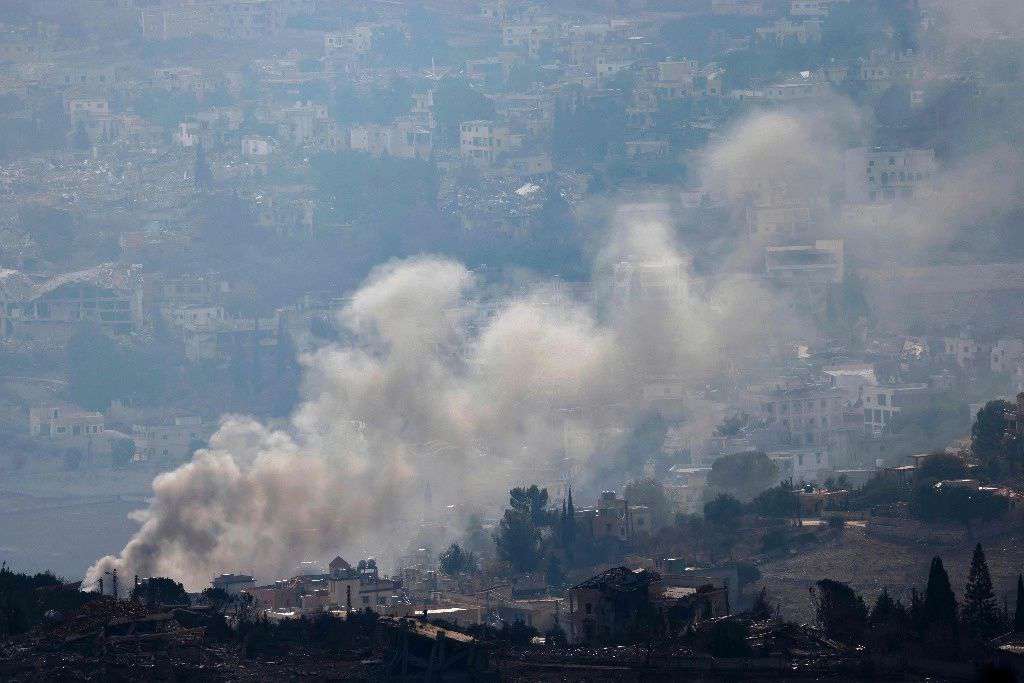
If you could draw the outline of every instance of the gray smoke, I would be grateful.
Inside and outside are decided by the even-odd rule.
[[[142,527],[119,555],[102,558],[88,571],[86,586],[114,567],[124,574],[169,575],[199,589],[216,573],[242,570],[268,579],[288,573],[297,560],[379,548],[393,538],[408,539],[419,522],[447,503],[466,502],[494,508],[512,483],[555,481],[567,468],[584,477],[614,451],[616,442],[644,408],[644,388],[654,381],[674,381],[691,394],[717,374],[740,372],[757,361],[764,349],[814,334],[814,327],[744,270],[761,257],[761,240],[741,237],[713,276],[695,277],[687,250],[677,242],[672,202],[658,198],[646,204],[628,204],[614,211],[610,235],[596,250],[592,295],[581,296],[555,282],[540,281],[500,297],[461,264],[437,256],[388,263],[374,271],[337,318],[343,341],[304,353],[304,401],[286,426],[277,430],[247,417],[227,417],[209,445],[188,464],[155,479],[152,504],[135,515]],[[761,192],[822,210],[810,237],[847,239],[864,265],[920,260],[950,247],[975,221],[1019,205],[1020,160],[1013,150],[986,147],[940,168],[933,195],[903,204],[883,223],[849,220],[831,210],[842,183],[841,152],[849,147],[868,145],[869,115],[838,99],[826,103],[751,114],[711,145],[700,160],[703,186],[742,216],[742,207]],[[690,419],[715,420],[714,410],[696,401]]]
[[[1021,205],[1024,161],[1018,151],[1005,145],[981,144],[962,156],[937,163],[937,171],[921,194],[886,206],[886,214],[842,212],[843,153],[846,149],[874,145],[869,133],[872,113],[855,108],[847,99],[835,97],[776,110],[755,112],[736,123],[720,141],[710,145],[702,157],[701,178],[704,188],[732,208],[735,222],[744,222],[744,207],[753,204],[808,207],[814,217],[809,233],[788,238],[805,242],[816,239],[842,239],[857,265],[869,267],[931,262],[948,256],[959,242],[970,239],[979,224],[1003,219]],[[728,268],[749,268],[762,257],[765,244],[786,242],[788,236],[749,234],[731,250]]]
[[[338,317],[346,340],[305,354],[304,402],[284,430],[275,430],[245,417],[227,417],[206,450],[198,451],[192,462],[156,478],[152,503],[135,517],[143,526],[118,556],[103,557],[88,571],[86,586],[115,566],[123,574],[170,575],[197,589],[221,571],[248,571],[264,578],[285,575],[299,559],[322,558],[340,550],[369,549],[393,532],[407,534],[425,514],[422,491],[429,484],[435,508],[458,501],[494,506],[512,482],[555,480],[570,458],[585,473],[594,458],[613,452],[613,442],[636,417],[645,382],[667,376],[694,387],[714,372],[723,352],[738,354],[766,336],[772,317],[796,321],[749,278],[695,279],[673,237],[663,204],[623,206],[595,271],[597,300],[585,302],[551,282],[538,282],[521,293],[494,300],[482,296],[482,283],[462,265],[443,258],[423,257],[391,263],[376,269]]]

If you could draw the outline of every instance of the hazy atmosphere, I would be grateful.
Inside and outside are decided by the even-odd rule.
[[[807,679],[1014,680],[1024,667],[1024,4],[1011,0],[366,0],[7,0],[0,4],[0,600],[0,678],[114,675],[120,679],[265,678],[500,680],[671,680],[681,677]],[[62,654],[57,641],[102,644]],[[141,656],[142,633],[160,654]]]

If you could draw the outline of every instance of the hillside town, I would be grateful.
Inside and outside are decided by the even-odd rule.
[[[494,0],[9,0],[0,11],[0,556],[0,677],[13,680],[73,679],[331,677],[342,679],[549,680],[796,678],[975,680],[981,671],[1024,673],[1024,244],[1021,240],[1024,15],[995,0]]]

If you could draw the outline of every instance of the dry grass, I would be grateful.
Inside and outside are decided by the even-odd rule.
[[[792,557],[765,563],[760,568],[773,602],[781,605],[783,615],[796,621],[809,622],[813,620],[813,611],[808,590],[818,579],[827,578],[846,582],[863,594],[870,607],[883,588],[888,588],[891,594],[909,604],[911,588],[924,589],[931,560],[936,555],[941,556],[957,596],[962,595],[975,543],[966,543],[959,546],[905,545],[867,537],[863,529],[848,527],[841,538],[828,541],[811,550]],[[1024,571],[1024,530],[1017,534],[983,543],[997,598],[1002,602],[1005,597],[1012,611],[1014,605],[1017,575]]]

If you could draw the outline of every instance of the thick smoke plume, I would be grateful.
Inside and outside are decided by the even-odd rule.
[[[872,112],[855,108],[848,100],[840,97],[769,111],[759,111],[739,120],[720,141],[710,145],[702,157],[701,180],[705,189],[734,210],[735,222],[742,223],[746,206],[782,206],[809,207],[814,218],[806,234],[745,234],[730,251],[730,268],[748,268],[762,258],[765,245],[809,241],[816,239],[842,239],[855,265],[866,267],[933,263],[948,257],[964,241],[977,243],[977,225],[1002,221],[1021,205],[1024,162],[1019,152],[1002,144],[987,144],[992,137],[978,136],[980,142],[960,156],[936,161],[936,171],[917,196],[882,207],[886,213],[843,211],[844,151],[856,147],[872,147],[877,144],[868,133],[874,123]]]
[[[88,572],[86,586],[116,566],[122,574],[169,575],[196,589],[220,571],[248,571],[266,579],[286,574],[299,559],[322,558],[338,551],[368,548],[392,529],[409,534],[424,513],[427,486],[434,509],[456,502],[496,505],[511,483],[557,477],[572,463],[585,464],[614,452],[614,439],[636,418],[645,381],[669,377],[694,387],[712,373],[721,355],[766,338],[769,319],[796,320],[776,305],[751,278],[726,277],[714,282],[696,281],[673,239],[662,205],[633,205],[618,212],[616,227],[595,268],[597,300],[584,302],[551,283],[539,282],[522,293],[493,300],[482,296],[483,285],[462,264],[427,256],[378,267],[337,318],[345,340],[305,354],[305,400],[284,430],[273,430],[247,417],[227,417],[207,448],[197,452],[192,462],[155,479],[152,504],[135,516],[143,526],[118,556],[101,558]]]
[[[227,417],[209,445],[188,464],[155,479],[152,504],[135,515],[142,527],[119,555],[102,558],[88,572],[86,586],[114,567],[124,574],[169,575],[197,589],[220,571],[246,571],[268,579],[289,573],[296,561],[377,548],[390,537],[407,539],[420,520],[456,501],[496,507],[510,483],[554,481],[566,472],[594,472],[616,452],[616,442],[644,411],[644,388],[654,381],[673,381],[692,392],[722,371],[734,373],[774,342],[808,337],[815,329],[752,277],[738,274],[762,257],[760,238],[738,231],[723,267],[710,277],[694,277],[688,253],[677,242],[668,202],[654,202],[618,209],[609,237],[597,251],[590,297],[581,297],[555,282],[537,282],[519,292],[496,297],[467,267],[442,257],[421,257],[380,266],[337,316],[342,341],[305,352],[304,401],[286,426],[277,430],[246,417]],[[836,211],[842,186],[842,153],[848,147],[872,145],[870,116],[840,99],[823,105],[756,113],[745,118],[706,151],[699,177],[708,191],[742,214],[742,208],[759,197],[812,207],[819,213],[808,238],[844,238],[862,266],[926,260],[953,244],[983,215],[1019,207],[1020,160],[1015,152],[989,147],[941,164],[930,195],[902,204],[885,221],[858,223]],[[974,30],[969,17],[956,13],[956,25]]]

